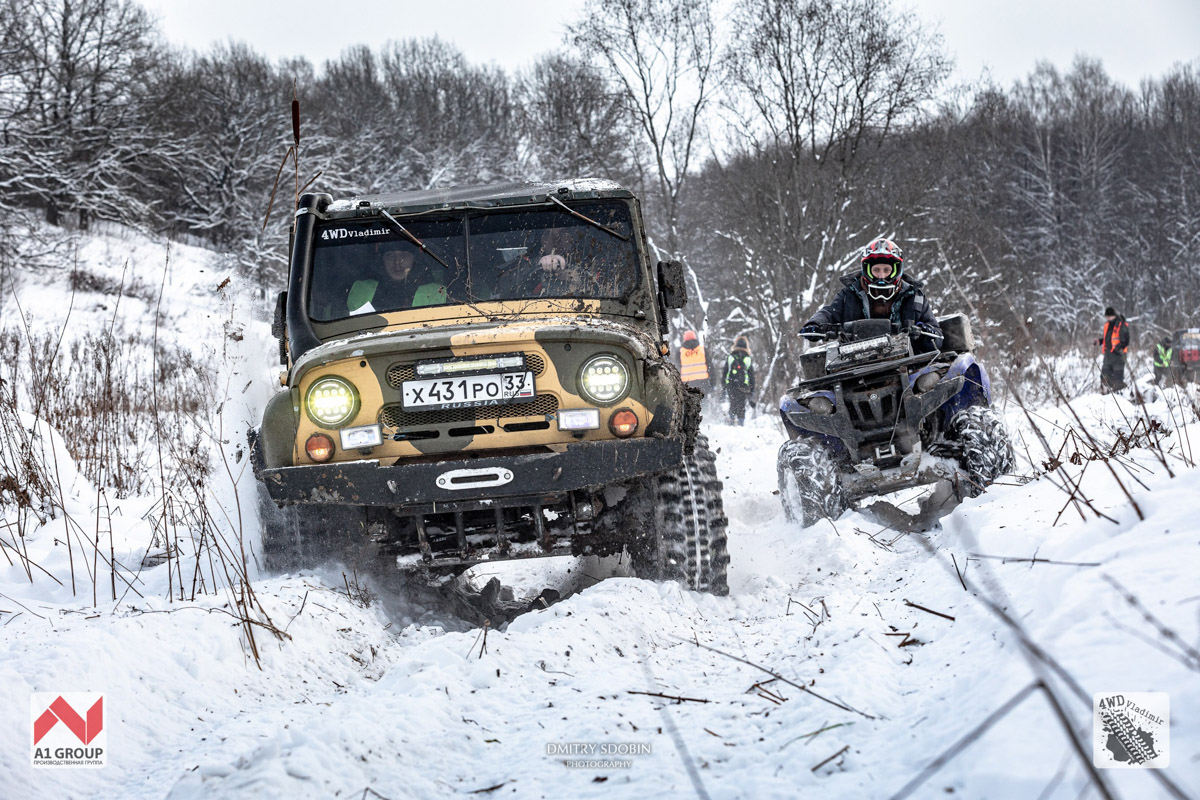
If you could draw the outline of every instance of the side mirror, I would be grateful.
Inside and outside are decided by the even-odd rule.
[[[682,309],[686,304],[688,299],[686,282],[683,264],[678,261],[660,261],[657,265],[657,273],[659,288],[665,307],[669,309]]]

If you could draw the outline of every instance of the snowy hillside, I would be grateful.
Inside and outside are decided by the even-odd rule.
[[[20,508],[9,488],[0,525],[0,797],[244,798],[637,797],[891,797],[1025,688],[1018,704],[911,791],[918,797],[1077,798],[1091,780],[1052,699],[1091,760],[1093,692],[1165,692],[1170,694],[1170,768],[1100,771],[1115,797],[1195,796],[1200,790],[1200,547],[1197,394],[1151,395],[1147,403],[1084,394],[1067,407],[1003,408],[1019,454],[1019,473],[964,503],[927,535],[893,532],[855,511],[806,529],[785,521],[775,489],[774,457],[783,435],[770,413],[737,428],[709,423],[730,521],[731,595],[722,599],[622,576],[599,581],[550,607],[487,632],[431,615],[416,620],[335,565],[313,573],[266,577],[257,568],[252,478],[243,455],[244,432],[273,390],[275,346],[261,317],[271,303],[241,288],[212,253],[117,233],[80,240],[77,261],[96,287],[142,285],[137,297],[70,287],[70,272],[21,274],[2,302],[5,336],[56,338],[71,310],[60,353],[88,331],[119,330],[144,349],[145,380],[173,386],[151,355],[154,340],[193,354],[196,374],[210,376],[187,415],[134,424],[149,487],[125,497],[99,490],[72,456],[90,423],[54,430],[35,420],[28,392],[18,397],[19,419],[58,489],[50,506]],[[96,770],[31,767],[31,693],[103,692],[108,764]],[[536,587],[557,573],[592,575],[598,564],[561,562],[504,567],[508,581]],[[211,455],[212,474],[162,490],[158,470],[187,476],[190,443]]]

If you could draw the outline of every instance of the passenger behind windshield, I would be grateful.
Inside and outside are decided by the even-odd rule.
[[[560,210],[540,210],[472,217],[470,255],[473,275],[495,286],[492,299],[512,300],[542,298],[621,298],[636,286],[637,255],[633,243]],[[628,211],[616,203],[586,209],[604,224],[629,235]]]
[[[386,243],[374,246],[375,262],[368,266],[364,276],[352,284],[347,300],[348,314],[352,316],[369,313],[379,313],[447,303],[447,289],[426,262],[416,267],[419,254],[407,244]]]

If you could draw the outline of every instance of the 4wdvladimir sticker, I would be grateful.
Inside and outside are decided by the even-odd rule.
[[[1165,768],[1169,766],[1169,694],[1159,692],[1134,692],[1130,693],[1096,693],[1093,698],[1093,764],[1098,768]]]

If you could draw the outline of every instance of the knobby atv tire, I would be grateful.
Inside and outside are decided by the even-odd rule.
[[[836,461],[825,446],[818,441],[804,437],[782,443],[777,456],[777,473],[778,487],[786,518],[792,522],[800,522],[805,528],[823,519],[837,519],[847,507]]]
[[[986,406],[973,406],[958,412],[950,422],[948,434],[950,438],[957,441],[961,449],[960,463],[967,474],[968,479],[962,489],[963,496],[976,497],[1001,475],[1013,469],[1015,459],[1013,449],[1003,421],[994,410]]]
[[[728,578],[727,522],[721,494],[722,484],[717,475],[714,456],[710,450],[705,436],[698,434],[692,454],[686,455],[680,468],[651,479],[648,514],[626,516],[626,524],[644,524],[643,533],[630,550],[635,573],[640,577],[653,580],[676,580],[694,590],[723,596],[729,593]]]

